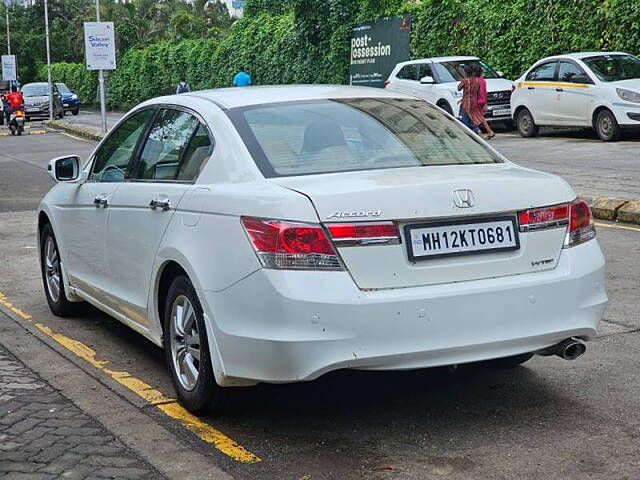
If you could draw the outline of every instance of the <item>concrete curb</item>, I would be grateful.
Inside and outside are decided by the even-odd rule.
[[[61,130],[74,135],[96,141],[100,141],[105,135],[100,129],[89,127],[85,127],[77,125],[60,120],[54,120],[43,122],[46,126],[54,129]]]
[[[610,197],[582,195],[579,197],[588,204],[592,211],[594,218],[602,220],[615,221],[640,225],[640,200],[619,199]]]
[[[640,225],[640,200],[630,200],[601,196],[580,195],[580,198],[586,201],[592,211],[594,218],[601,220],[616,221]],[[100,141],[105,135],[99,129],[88,127],[83,127],[59,120],[44,122],[49,127],[65,131],[75,135],[93,140]]]

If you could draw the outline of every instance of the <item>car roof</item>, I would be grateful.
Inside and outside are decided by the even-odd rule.
[[[595,56],[618,55],[629,55],[628,53],[622,52],[597,52],[579,52],[564,54],[556,55],[540,59],[537,63],[540,61],[558,59],[566,58],[573,59],[582,59]]]
[[[41,86],[39,85],[48,86],[48,83],[46,82],[31,82],[24,85],[22,85],[22,89],[23,88],[29,85],[34,85]],[[55,83],[54,81],[53,83]]]
[[[205,90],[181,94],[178,96],[185,96],[196,97],[211,101],[225,109],[293,101],[299,101],[348,98],[414,98],[407,95],[387,91],[381,88],[363,87],[336,85],[280,85],[276,86],[257,86],[237,88],[228,88]]]

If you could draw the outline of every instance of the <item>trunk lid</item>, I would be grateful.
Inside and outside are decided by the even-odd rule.
[[[454,220],[462,222],[514,216],[520,210],[569,202],[575,199],[574,191],[559,177],[505,163],[490,165],[465,165],[399,168],[291,177],[274,178],[269,181],[298,192],[310,198],[322,223],[393,220],[398,224],[401,237],[401,244],[354,246],[339,246],[338,251],[355,282],[362,289],[379,289],[398,288],[473,280],[526,273],[555,268],[562,248],[566,227],[519,234],[520,249],[514,250],[432,258],[410,261],[404,226]],[[476,204],[469,208],[459,208],[454,204],[453,191],[458,189],[471,190]]]

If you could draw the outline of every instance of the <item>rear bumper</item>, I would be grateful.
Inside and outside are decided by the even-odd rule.
[[[80,101],[79,99],[77,100],[63,100],[63,107],[65,111],[69,111],[76,110],[80,108]]]
[[[390,290],[364,291],[357,289],[347,272],[293,272],[262,269],[222,292],[199,291],[209,328],[215,339],[211,344],[212,354],[220,357],[222,370],[217,379],[223,385],[233,383],[232,378],[255,382],[290,382],[314,379],[329,371],[345,368],[386,370],[421,368],[478,361],[540,350],[573,335],[588,339],[595,334],[607,301],[605,290],[604,259],[596,240],[564,251],[555,270],[538,273],[458,283]]]

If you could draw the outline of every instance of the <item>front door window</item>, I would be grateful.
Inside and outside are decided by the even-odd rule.
[[[147,123],[154,112],[153,110],[148,109],[136,113],[119,126],[107,139],[96,153],[92,172],[90,176],[90,180],[101,182],[123,182],[127,177],[127,173],[138,141]]]

